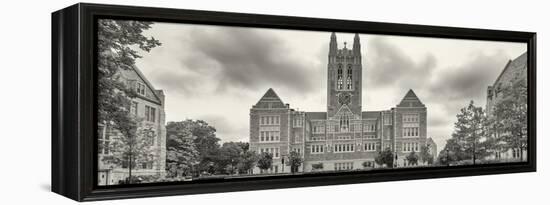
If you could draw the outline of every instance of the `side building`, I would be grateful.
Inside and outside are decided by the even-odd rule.
[[[355,34],[353,46],[350,50],[345,43],[342,49],[338,48],[335,34],[333,33],[330,40],[327,71],[327,112],[306,112],[293,110],[289,104],[284,103],[271,87],[258,102],[250,110],[250,148],[260,153],[268,152],[273,154],[274,159],[272,168],[266,171],[270,173],[290,173],[290,167],[283,164],[290,152],[295,151],[301,154],[304,161],[303,166],[298,171],[302,172],[336,170],[370,169],[379,166],[374,162],[378,152],[384,149],[390,149],[395,158],[393,167],[417,166],[407,162],[406,156],[413,152],[419,153],[422,146],[428,146],[427,129],[427,109],[412,89],[407,92],[401,102],[391,109],[379,111],[362,111],[362,69],[360,43],[359,36]],[[264,172],[256,167],[254,173]]]
[[[527,51],[521,55],[515,59],[509,60],[497,78],[492,85],[488,86],[487,91],[487,97],[486,112],[489,117],[493,117],[493,110],[497,103],[504,98],[502,91],[505,87],[509,87],[519,80],[527,80]],[[518,148],[506,150],[496,150],[492,158],[497,159],[508,161],[519,161],[517,160],[526,161],[527,159],[527,149],[522,150]],[[507,133],[498,133],[496,137],[501,137]],[[524,159],[520,159],[522,155]]]
[[[165,177],[166,147],[165,113],[164,109],[165,97],[163,91],[155,89],[152,85],[139,70],[136,66],[131,70],[124,70],[120,71],[121,80],[129,87],[134,88],[138,96],[133,98],[129,113],[140,120],[137,130],[146,131],[145,136],[149,139],[150,147],[154,152],[151,156],[153,159],[146,162],[139,162],[132,167],[132,176],[148,176]],[[98,185],[110,185],[117,184],[129,176],[128,169],[129,164],[124,162],[119,165],[106,162],[104,159],[113,156],[112,145],[121,137],[121,133],[115,129],[112,122],[104,122],[99,124],[98,129],[98,181]]]

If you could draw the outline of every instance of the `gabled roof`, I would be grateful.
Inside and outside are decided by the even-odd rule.
[[[254,108],[287,108],[287,107],[284,102],[283,102],[272,88],[269,88],[263,96],[253,107]]]
[[[513,60],[509,60],[502,71],[497,78],[493,84],[493,87],[496,87],[498,83],[501,79],[505,73],[512,72],[518,72],[522,70],[522,69],[526,69],[527,65],[527,52],[524,53]]]
[[[152,92],[154,98],[156,98],[153,100],[160,104],[162,103],[161,99],[158,95],[158,92],[161,90],[156,90],[155,88],[148,80],[144,75],[137,67],[138,66],[134,66],[132,67],[134,71],[138,76],[147,86]]]
[[[406,94],[402,100],[397,106],[398,107],[424,107],[424,105],[417,96],[412,89],[409,89],[409,90]]]

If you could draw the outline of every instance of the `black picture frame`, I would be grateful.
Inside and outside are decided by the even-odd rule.
[[[536,32],[522,32],[403,24],[280,16],[174,9],[80,3],[52,13],[52,170],[52,191],[77,201],[84,201],[207,193],[312,186],[419,179],[527,172],[536,172]],[[528,57],[528,162],[466,166],[377,170],[365,172],[329,173],[294,175],[275,177],[260,177],[229,180],[215,180],[202,183],[181,183],[177,182],[120,186],[103,188],[96,185],[96,153],[95,148],[96,116],[95,111],[96,103],[95,44],[96,39],[95,28],[97,18],[106,18],[201,24],[324,31],[349,32],[443,38],[520,42],[527,43]]]

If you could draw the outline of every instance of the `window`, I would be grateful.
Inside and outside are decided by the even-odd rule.
[[[348,152],[354,152],[355,150],[355,144],[335,144],[334,147],[334,151],[335,153]]]
[[[324,145],[311,145],[311,153],[323,153],[324,151]]]
[[[403,142],[402,147],[402,151],[405,152],[413,152],[411,151],[419,152],[419,143],[417,142]]]
[[[364,151],[376,151],[379,144],[380,143],[372,142],[368,142],[364,144]]]
[[[352,73],[353,75],[352,66],[350,65],[348,65],[347,73],[346,86],[347,89],[350,90],[352,89]]]
[[[334,163],[334,169],[335,171],[346,170],[352,170],[353,168],[353,162],[343,162],[339,163]]]
[[[336,136],[335,139],[338,140],[351,140],[352,138],[353,137],[349,135],[346,135],[342,136]]]
[[[131,102],[130,113],[133,114],[135,116],[139,115],[138,114],[138,103],[134,101]]]
[[[403,117],[403,121],[404,123],[413,122],[419,122],[419,118],[418,114],[404,114]]]
[[[403,130],[403,137],[418,137],[419,135],[419,127],[404,127]]]
[[[280,121],[279,123],[280,117],[278,116],[260,116],[260,125],[279,125]]]
[[[300,116],[295,116],[293,120],[293,126],[296,127],[302,127],[303,125],[303,118]]]
[[[340,127],[342,132],[347,132],[349,128],[349,117],[348,115],[344,115],[340,117]]]
[[[98,141],[98,150],[99,154],[106,154],[106,155],[110,153],[110,146],[111,138],[110,136],[112,132],[111,130],[111,126],[107,125],[108,126],[100,126],[98,127],[99,131],[99,136],[100,134]]]
[[[363,125],[364,132],[375,132],[376,130],[375,124],[373,123],[367,123]]]
[[[139,82],[137,82],[136,87],[136,91],[139,95],[143,96],[146,96],[146,87],[143,83]]]
[[[339,90],[343,89],[343,72],[342,65],[338,65],[337,76],[337,89]]]
[[[315,134],[319,134],[324,133],[325,130],[323,129],[325,129],[324,126],[320,125],[314,125],[313,128],[313,133]]]
[[[392,118],[390,114],[386,115],[384,115],[384,125],[391,125],[392,123]]]
[[[149,130],[146,132],[147,136],[147,141],[148,145],[152,146],[153,144],[154,146],[155,142],[156,135],[154,130]]]
[[[155,122],[156,114],[156,108],[150,107],[152,106],[145,105],[145,117],[146,121]]]
[[[270,153],[273,157],[274,158],[279,158],[280,156],[280,152],[278,151],[280,151],[278,147],[271,147],[269,148],[260,148],[259,152],[262,153]]]
[[[278,131],[260,131],[260,142],[276,142],[280,141],[280,132]]]
[[[366,139],[378,139],[378,136],[376,135],[363,135],[363,138]]]
[[[297,153],[301,153],[301,148],[293,148],[293,151]]]

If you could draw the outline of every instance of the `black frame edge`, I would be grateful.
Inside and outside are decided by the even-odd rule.
[[[78,145],[81,137],[77,123],[79,114],[78,109],[79,82],[80,58],[78,50],[80,41],[78,29],[80,16],[79,3],[66,8],[52,13],[52,40],[52,69],[52,131],[51,144],[52,148],[51,153],[52,164],[51,171],[51,189],[52,191],[68,198],[78,201],[82,201],[82,196],[80,186],[80,163],[83,163],[78,157],[81,152]]]
[[[79,3],[62,10],[52,13],[52,169],[52,191],[77,201],[88,201],[160,196],[196,194],[300,187],[420,179],[528,172],[536,172],[536,33],[432,26],[327,19],[204,11]],[[91,145],[94,141],[93,128],[90,124],[94,112],[90,100],[94,100],[93,89],[93,59],[92,24],[94,15],[116,15],[122,18],[171,19],[185,19],[196,23],[310,30],[320,30],[353,31],[377,34],[420,36],[430,37],[527,42],[529,55],[529,109],[531,109],[529,117],[529,163],[497,165],[488,167],[456,167],[427,170],[397,170],[386,173],[348,174],[325,176],[314,176],[249,180],[218,183],[190,184],[166,184],[157,186],[127,187],[107,189],[99,189],[94,186],[93,169],[93,151]]]

